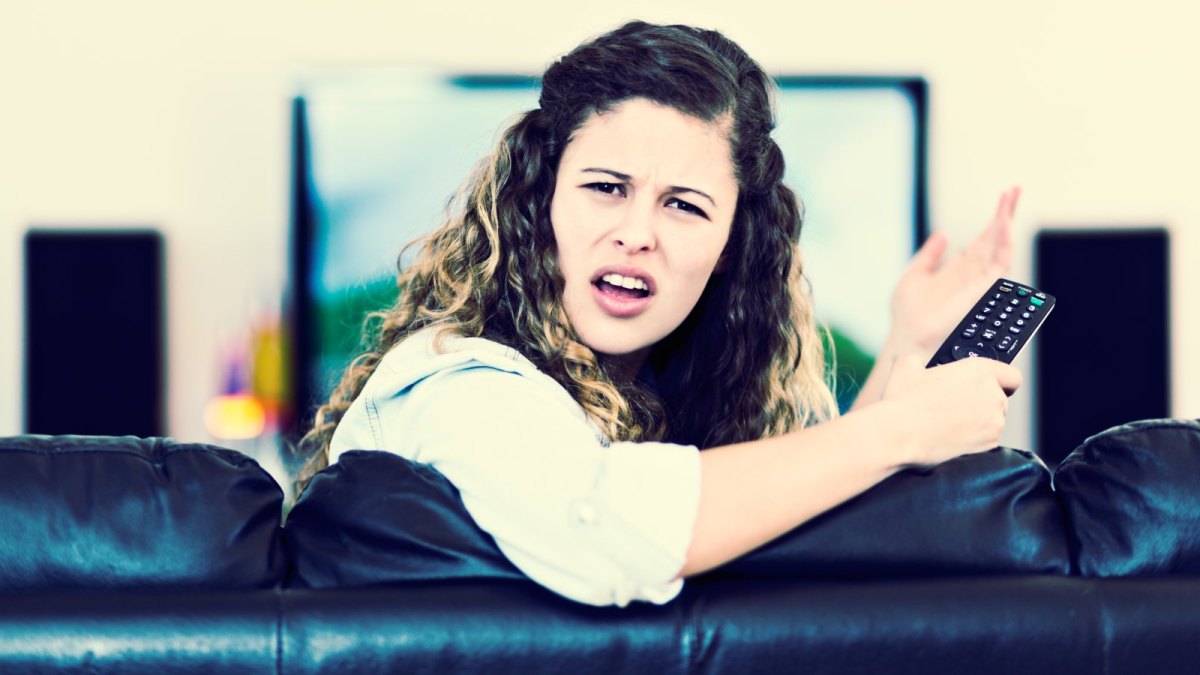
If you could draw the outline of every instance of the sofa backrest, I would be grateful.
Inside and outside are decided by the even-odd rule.
[[[1056,489],[1067,513],[1075,569],[1083,576],[1112,577],[1137,576],[1200,575],[1200,420],[1159,419],[1137,421],[1111,428],[1086,439],[1057,467],[1054,478]]]
[[[129,437],[25,436],[0,439],[0,591],[93,588],[328,588],[478,579],[525,580],[467,513],[452,484],[435,469],[383,452],[351,452],[316,477],[294,507],[285,529],[281,522],[283,491],[253,460],[235,451],[206,445]],[[934,467],[909,469],[763,547],[709,573],[716,578],[880,578],[1039,573],[1105,576],[1196,574],[1200,571],[1200,499],[1193,488],[1200,471],[1200,422],[1154,419],[1118,427],[1089,439],[1058,468],[1053,492],[1048,471],[1028,453],[1006,449],[962,457]]]
[[[863,494],[708,574],[720,578],[886,578],[994,574],[1068,574],[1070,565],[1063,512],[1052,491],[1050,473],[1028,453],[999,447],[991,452],[962,457],[937,466],[904,470]],[[475,524],[451,482],[433,468],[386,452],[345,452],[336,464],[316,476],[291,512],[285,527],[292,570],[289,587],[323,588],[469,579],[524,579],[504,557],[492,538]]]
[[[281,536],[282,492],[271,476],[249,458],[234,451],[201,444],[180,444],[167,439],[141,439],[133,437],[25,436],[0,439],[0,591],[135,588],[264,588],[280,585],[287,571]]]
[[[342,454],[339,461],[314,477],[289,513],[285,528],[291,569],[289,587],[322,588],[469,579],[526,579],[499,550],[492,537],[475,524],[450,481],[433,468],[387,452],[355,451]]]
[[[1070,563],[1065,516],[1051,486],[1051,472],[1029,452],[1000,447],[987,452],[962,456],[932,467],[914,467],[902,470],[870,490],[805,523],[755,551],[733,560],[711,574],[723,577],[744,578],[795,577],[856,579],[1005,574],[1069,574]]]

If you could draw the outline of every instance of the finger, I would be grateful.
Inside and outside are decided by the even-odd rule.
[[[909,269],[925,272],[932,272],[938,265],[948,245],[948,241],[942,233],[934,232],[916,253],[909,265]]]
[[[1018,186],[1014,186],[1010,191],[1009,216],[1010,220],[1015,215],[1015,211],[1021,194],[1021,188]]]
[[[978,235],[962,253],[984,265],[988,264],[994,257],[995,244],[1001,231],[1006,229],[1011,208],[1010,199],[1010,191],[1005,191],[1000,196],[992,220],[980,231]]]
[[[1010,219],[1005,219],[1002,225],[996,228],[992,242],[991,261],[996,276],[1002,274],[1010,266],[1012,255],[1012,240]]]
[[[1019,186],[1014,186],[1004,192],[1001,196],[993,222],[994,223],[1002,222],[1009,223],[1015,215],[1016,208],[1020,198],[1021,190]]]
[[[1011,259],[1011,247],[1010,226],[1019,192],[1019,188],[1011,188],[1001,193],[992,221],[980,233],[964,253],[988,268],[989,275],[994,272],[998,274],[1007,269]]]
[[[995,370],[997,381],[1007,396],[1011,396],[1021,386],[1023,379],[1021,373],[1016,367],[999,362],[995,362],[997,366]]]
[[[992,221],[993,225],[997,223],[1008,219],[1012,217],[1015,206],[1013,199],[1013,189],[1009,189],[1002,193],[998,202],[996,211]]]
[[[997,220],[993,243],[992,259],[995,275],[1002,275],[1008,268],[1011,262],[1012,254],[1012,247],[1011,224],[1021,192],[1020,186],[1014,186],[1003,195],[1001,205],[1004,210],[1004,217]]]

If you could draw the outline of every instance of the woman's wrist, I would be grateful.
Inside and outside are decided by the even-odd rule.
[[[908,342],[893,331],[888,335],[875,359],[871,370],[860,388],[858,396],[852,406],[852,410],[857,410],[881,400],[891,373],[892,368],[897,358],[902,355],[911,351],[911,348],[904,346]]]
[[[924,464],[928,463],[928,455],[921,440],[921,424],[902,401],[889,399],[880,401],[853,414],[860,417],[858,423],[879,432],[880,440],[875,446],[877,454],[873,461],[889,475],[907,466]]]
[[[892,359],[908,354],[924,352],[926,348],[916,336],[907,331],[899,330],[893,327],[885,339],[880,355],[886,354]]]

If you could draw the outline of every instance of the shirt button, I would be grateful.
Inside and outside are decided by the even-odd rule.
[[[576,508],[576,517],[579,523],[586,525],[591,525],[595,524],[598,518],[598,514],[596,508],[590,504],[583,504]]]

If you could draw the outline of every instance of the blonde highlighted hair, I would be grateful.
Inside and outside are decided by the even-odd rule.
[[[826,377],[824,350],[797,248],[801,227],[801,208],[793,192],[782,183],[784,158],[769,134],[775,126],[771,100],[774,83],[737,45],[715,31],[632,22],[580,46],[551,66],[543,76],[539,107],[520,116],[458,191],[445,222],[426,238],[413,264],[399,271],[397,300],[390,309],[371,315],[371,348],[352,362],[299,446],[306,459],[298,481],[301,487],[328,462],[328,448],[335,428],[389,349],[418,330],[433,327],[442,333],[491,339],[517,349],[573,396],[588,416],[613,440],[665,440],[708,447],[776,435],[836,416],[838,409]],[[731,116],[729,139],[740,194],[722,270],[714,275],[684,324],[653,348],[647,363],[655,385],[615,378],[604,356],[594,353],[574,332],[562,303],[563,285],[549,216],[559,158],[574,133],[590,115],[605,112],[622,101],[640,96],[706,121]]]

